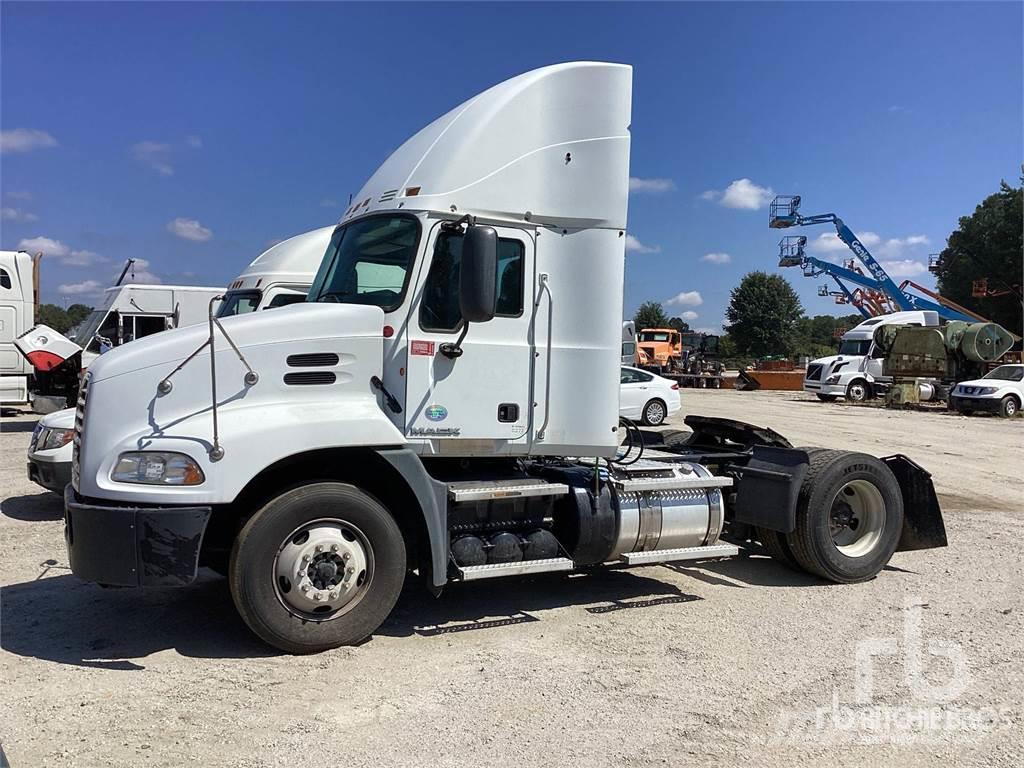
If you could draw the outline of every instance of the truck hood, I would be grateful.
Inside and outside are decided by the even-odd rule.
[[[76,408],[67,408],[45,415],[39,422],[40,426],[44,428],[67,429],[73,429],[75,420]]]
[[[346,304],[300,303],[284,307],[221,319],[221,325],[242,353],[247,349],[293,340],[313,340],[362,337],[382,337],[383,311],[377,306]],[[162,367],[161,377],[169,373],[172,367],[196,351],[209,337],[209,325],[204,323],[159,333],[116,348],[97,358],[89,367],[92,382],[97,382],[152,367]],[[215,335],[215,347],[221,351],[230,345],[218,329]],[[197,356],[209,358],[208,349]]]

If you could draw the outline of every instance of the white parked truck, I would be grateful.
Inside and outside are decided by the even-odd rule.
[[[328,226],[297,235],[274,245],[260,255],[231,283],[217,311],[217,316],[221,318],[248,313],[258,310],[277,308],[304,301],[329,244],[335,227]]]
[[[730,556],[758,541],[778,559],[828,580],[851,583],[876,576],[896,550],[943,546],[947,540],[930,476],[907,458],[796,448],[770,429],[719,419],[687,417],[693,434],[660,439],[629,426],[628,457],[619,448],[619,370],[630,137],[631,67],[578,61],[530,71],[478,94],[421,130],[394,152],[367,182],[337,225],[305,303],[171,332],[117,349],[95,361],[85,377],[78,406],[72,481],[64,494],[70,567],[80,578],[113,586],[188,585],[203,563],[226,572],[235,605],[249,627],[269,644],[299,654],[359,642],[386,620],[410,570],[437,594],[448,582]]]
[[[15,340],[34,325],[36,306],[38,302],[39,256],[34,257],[25,252],[15,251],[0,251],[0,405],[18,405],[28,403],[32,367],[15,346]]]
[[[884,354],[874,343],[874,332],[882,325],[904,325],[939,326],[939,313],[932,311],[900,311],[867,319],[842,335],[837,355],[812,360],[807,367],[803,384],[804,391],[816,395],[822,401],[833,401],[840,397],[855,402],[861,402],[875,395],[880,385],[888,383],[889,379],[883,375]]]

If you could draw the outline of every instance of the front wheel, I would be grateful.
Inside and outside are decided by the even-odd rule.
[[[401,532],[393,517],[378,501],[349,484],[323,482],[302,486],[283,493],[254,514],[240,532],[233,547],[229,571],[230,590],[237,609],[249,628],[268,644],[290,653],[311,653],[362,641],[381,625],[398,599],[406,573],[406,552]]]
[[[800,490],[798,498],[795,530],[786,537],[792,554],[803,569],[835,582],[850,583],[871,579],[887,564],[898,544],[903,524],[903,505],[901,489],[891,470],[881,461],[868,455],[841,451],[821,451],[808,454],[810,465]]]
[[[1019,410],[1019,406],[1016,400],[1011,394],[1002,399],[999,412],[1001,417],[1010,418],[1016,415]]]
[[[864,380],[855,380],[848,386],[846,394],[846,400],[853,402],[863,402],[869,398],[871,393],[869,385]]]
[[[644,408],[642,418],[643,423],[649,426],[657,426],[663,423],[667,415],[667,409],[664,403],[659,400],[655,399],[648,402]]]

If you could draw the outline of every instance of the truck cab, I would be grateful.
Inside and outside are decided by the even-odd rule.
[[[901,311],[869,318],[845,333],[841,338],[837,355],[812,360],[808,365],[803,383],[803,391],[816,395],[821,400],[827,402],[843,397],[852,402],[861,402],[875,395],[880,387],[889,382],[883,373],[884,352],[874,342],[874,332],[882,325],[899,325],[939,326],[939,314],[933,311]]]
[[[661,328],[648,328],[640,331],[638,335],[638,351],[641,366],[670,370],[677,368],[682,354],[681,333],[675,329]]]
[[[14,341],[33,326],[35,313],[39,258],[20,251],[0,251],[0,403],[7,405],[23,404],[29,402],[29,383],[32,367],[19,352]]]
[[[230,283],[217,313],[219,319],[261,310],[277,308],[304,301],[329,244],[335,227],[328,226],[298,235],[273,245],[250,263],[237,278]]]
[[[779,537],[792,536],[800,567],[837,582],[875,577],[903,539],[903,519],[928,522],[914,546],[940,546],[946,542],[928,474],[902,458],[797,450],[770,429],[690,416],[691,440],[670,443],[619,419],[622,302],[628,194],[632,69],[618,63],[570,62],[523,73],[467,100],[409,138],[372,174],[333,230],[305,302],[265,312],[248,312],[125,345],[95,360],[83,380],[74,425],[72,480],[65,491],[66,533],[71,571],[84,580],[123,586],[188,586],[202,564],[225,573],[237,612],[260,639],[290,653],[308,653],[363,641],[387,618],[411,570],[436,594],[451,582],[735,555],[744,541],[767,540],[784,556]],[[796,509],[797,497],[825,500]],[[654,460],[639,461],[645,443]]]

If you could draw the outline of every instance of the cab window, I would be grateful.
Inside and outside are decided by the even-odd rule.
[[[289,305],[297,303],[301,303],[306,301],[306,294],[300,293],[281,293],[274,297],[264,309],[270,309]]]
[[[437,239],[429,273],[424,285],[420,311],[420,327],[429,331],[454,332],[461,327],[462,319],[459,303],[459,280],[463,234],[456,232],[442,232]],[[496,317],[519,317],[523,311],[523,275],[525,248],[522,242],[516,239],[499,238],[498,251]]]
[[[0,268],[0,288],[7,289],[12,289],[12,282],[10,276],[6,270]]]

